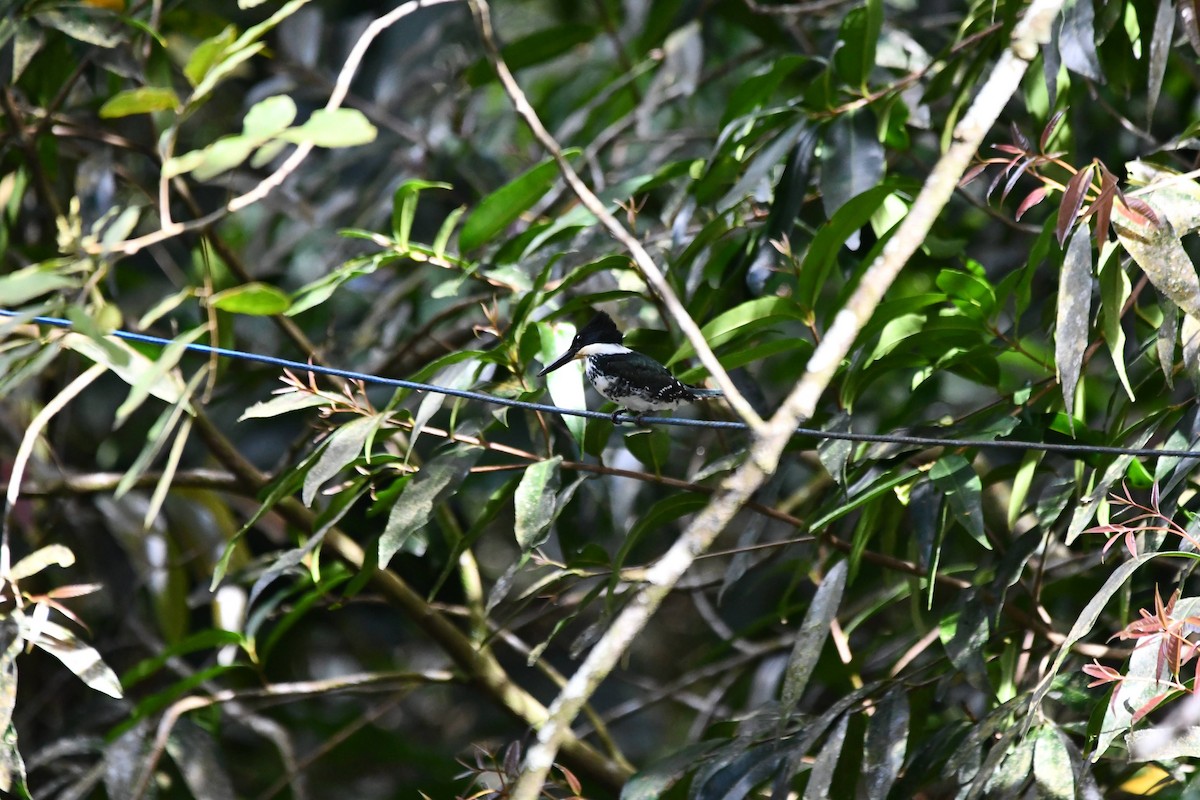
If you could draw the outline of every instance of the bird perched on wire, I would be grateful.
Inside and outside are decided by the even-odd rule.
[[[675,378],[663,364],[623,345],[623,335],[608,314],[600,312],[576,334],[570,346],[562,356],[542,370],[538,376],[543,376],[576,359],[584,359],[586,376],[598,393],[622,407],[612,414],[614,423],[622,409],[632,411],[639,419],[645,412],[673,409],[684,403],[724,396],[721,391],[687,385]]]

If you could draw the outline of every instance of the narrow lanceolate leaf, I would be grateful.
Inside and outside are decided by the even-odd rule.
[[[1075,392],[1081,372],[1083,356],[1087,346],[1092,286],[1092,252],[1087,223],[1078,228],[1072,236],[1064,260],[1060,276],[1057,305],[1055,339],[1055,361],[1058,380],[1062,389],[1065,409],[1069,418],[1073,418]]]
[[[862,773],[859,796],[869,798],[886,798],[903,764],[906,753],[909,728],[909,708],[906,693],[901,687],[889,692],[878,705],[868,724],[864,745]]]
[[[1087,191],[1090,186],[1094,165],[1089,164],[1074,175],[1067,183],[1059,210],[1055,232],[1061,247],[1066,242],[1082,207]]]
[[[1160,296],[1160,305],[1163,315],[1163,319],[1158,329],[1156,337],[1156,351],[1160,367],[1163,373],[1168,388],[1173,388],[1173,372],[1175,348],[1179,340],[1179,316],[1178,307],[1167,298]]]
[[[102,659],[95,649],[79,640],[70,630],[56,623],[41,619],[37,620],[23,613],[18,613],[13,615],[17,622],[21,638],[59,659],[65,666],[91,688],[118,699],[123,696],[118,678]]]
[[[828,634],[831,623],[836,616],[845,586],[849,562],[842,560],[830,569],[815,594],[798,633],[785,673],[781,694],[782,718],[787,718],[802,695],[820,654]]]
[[[1150,39],[1150,57],[1148,65],[1148,85],[1146,109],[1147,127],[1152,121],[1166,71],[1167,60],[1171,47],[1175,22],[1175,3],[1170,0],[1159,0],[1154,26],[1154,31]]]
[[[252,282],[215,293],[209,299],[208,303],[211,307],[233,313],[260,316],[268,316],[282,313],[288,310],[291,301],[288,295],[277,288],[263,283]]]
[[[425,464],[396,500],[379,543],[379,566],[384,569],[398,550],[407,545],[409,539],[427,524],[437,503],[461,484],[483,450],[477,448],[460,448],[439,456]]]
[[[543,542],[554,516],[556,495],[559,485],[561,455],[535,464],[527,468],[514,494],[515,521],[514,530],[517,542],[523,552],[527,552]]]
[[[472,250],[489,241],[516,220],[545,194],[558,178],[558,167],[555,161],[547,160],[529,170],[487,196],[480,203],[466,218],[459,234],[459,248],[464,252]],[[578,154],[578,150],[563,152],[568,158]]]
[[[978,543],[990,550],[991,546],[985,534],[981,501],[982,489],[981,480],[971,465],[964,457],[957,455],[947,455],[937,461],[930,471],[930,478],[939,491],[946,496],[955,517]]]
[[[0,301],[9,307],[15,307],[44,294],[78,286],[81,280],[58,271],[53,263],[43,263],[24,268],[0,277]]]
[[[1107,257],[1117,245],[1111,243],[1107,246],[1109,252],[1101,254],[1100,261],[1103,265],[1100,274],[1100,280],[1103,332],[1114,366],[1130,400],[1136,399],[1127,374],[1124,354],[1125,342],[1125,335],[1120,318],[1122,309],[1131,292],[1131,283],[1119,259]]]
[[[173,89],[147,86],[121,92],[113,96],[101,106],[98,113],[101,118],[114,118],[157,111],[178,109],[180,102]]]
[[[12,566],[8,578],[14,582],[18,582],[41,571],[50,566],[67,567],[75,564],[75,557],[72,551],[64,545],[58,544],[53,544],[41,548],[23,558]]]
[[[834,775],[834,771],[842,750],[849,718],[844,714],[830,733],[813,762],[803,800],[827,800]]]
[[[310,505],[322,485],[359,457],[368,438],[380,421],[378,416],[358,417],[339,428],[330,437],[319,459],[305,477],[302,494],[302,499],[305,505]]]

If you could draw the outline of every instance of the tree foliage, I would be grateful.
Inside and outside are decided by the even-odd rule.
[[[639,798],[1006,797],[1197,796],[1196,596],[1196,460],[1200,303],[1193,233],[1200,229],[1197,6],[1189,1],[930,4],[868,0],[534,3],[435,0],[374,9],[332,2],[146,3],[13,1],[0,19],[0,416],[0,461],[8,488],[0,553],[0,792],[22,797],[538,797]],[[596,309],[613,314],[629,346],[661,361],[684,381],[722,387],[727,399],[681,410],[685,425],[615,416],[572,366],[538,378]]]

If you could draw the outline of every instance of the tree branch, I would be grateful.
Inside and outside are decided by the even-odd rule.
[[[764,425],[755,425],[751,456],[722,486],[719,492],[647,575],[648,583],[619,615],[551,705],[547,722],[539,729],[537,742],[528,750],[521,775],[510,796],[515,800],[537,800],[561,743],[573,738],[570,725],[587,699],[612,670],[678,580],[698,555],[704,553],[745,502],[777,468],[781,454],[798,422],[808,417],[855,337],[902,266],[924,239],[937,215],[945,205],[987,131],[1014,91],[1041,42],[1048,41],[1050,26],[1063,0],[1036,0],[1016,29],[1009,49],[1001,57],[977,100],[955,131],[956,142],[939,161],[905,221],[870,270],[810,360],[808,371],[776,414]],[[486,20],[485,0],[470,0],[473,8]]]
[[[554,158],[565,180],[584,206],[618,242],[628,250],[642,276],[660,298],[696,352],[697,356],[724,393],[726,399],[737,414],[753,430],[761,429],[764,422],[738,390],[708,344],[700,330],[640,241],[624,227],[582,180],[564,156],[560,146],[542,123],[501,56],[492,26],[487,0],[468,0],[474,14],[487,55],[514,107],[541,145]]]

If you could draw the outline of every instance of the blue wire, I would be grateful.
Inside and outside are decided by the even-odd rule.
[[[582,409],[571,409],[527,401],[497,397],[487,394],[318,365],[226,348],[191,343],[184,345],[186,351],[252,362],[368,383],[433,393],[520,409],[602,420],[614,420],[613,414]],[[796,435],[824,439],[871,443],[900,444],[928,447],[960,447],[1052,452],[1067,455],[1090,455],[1097,454],[1200,459],[1200,451],[1038,442],[1015,440],[981,440],[829,431],[799,427],[794,430]],[[713,429],[745,430],[749,427],[743,422],[665,417],[641,417],[618,414],[614,421]],[[173,340],[122,330],[113,330],[109,335],[128,341],[161,346],[173,344]],[[72,328],[71,320],[34,315],[29,321],[62,328]],[[0,309],[0,317],[21,317],[20,312]]]

